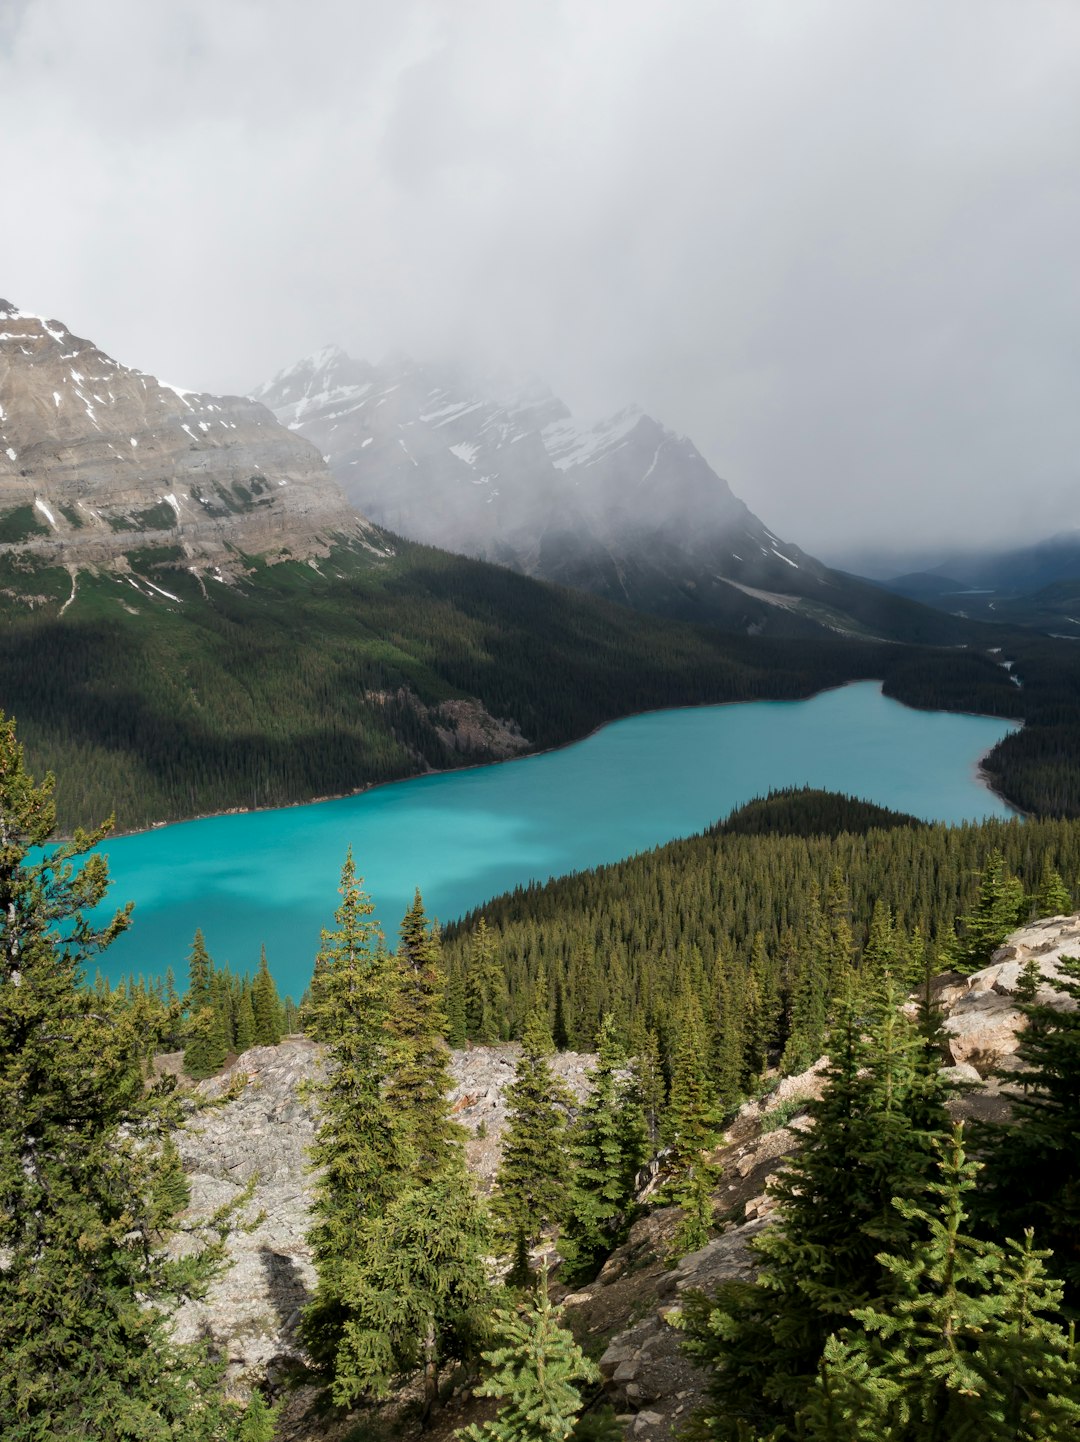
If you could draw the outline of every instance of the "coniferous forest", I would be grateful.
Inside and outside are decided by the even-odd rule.
[[[566,743],[619,716],[664,706],[802,697],[849,680],[882,679],[887,694],[917,707],[985,712],[1026,721],[986,762],[994,785],[1023,810],[1048,815],[1080,814],[1080,660],[1067,643],[972,623],[969,648],[936,649],[837,637],[787,639],[756,637],[649,617],[491,566],[395,539],[391,557],[341,552],[318,573],[305,564],[252,562],[237,584],[203,583],[166,557],[135,554],[131,562],[180,600],[149,602],[112,577],[86,575],[62,619],[71,579],[60,569],[8,576],[0,601],[0,705],[15,716],[33,765],[65,776],[59,820],[64,831],[112,812],[123,829],[230,808],[281,805],[491,756],[450,742],[436,707],[449,700],[476,697],[491,716],[512,721],[535,750]],[[1005,647],[1024,686],[1012,685],[994,647]],[[17,599],[28,587],[42,595],[30,611]]]
[[[191,1093],[152,1064],[155,1053],[179,1047],[190,1078],[215,1074],[234,1050],[275,1043],[297,1024],[323,1047],[327,1066],[312,1086],[318,1120],[310,1242],[318,1281],[300,1322],[307,1364],[296,1376],[335,1416],[373,1406],[408,1384],[421,1428],[465,1385],[488,1400],[488,1414],[459,1435],[500,1442],[624,1436],[558,1296],[590,1281],[647,1205],[677,1208],[672,1257],[701,1248],[725,1223],[717,1208],[722,1130],[742,1101],[827,1055],[825,1086],[801,1150],[772,1183],[775,1219],[754,1242],[757,1277],[686,1296],[675,1321],[710,1383],[686,1436],[744,1442],[1074,1438],[1080,1425],[1080,1366],[1071,1329],[1080,1283],[1076,1252],[1080,1013],[1040,1004],[1034,982],[1023,989],[1021,1124],[954,1125],[931,975],[977,970],[1018,922],[1071,909],[1080,872],[1080,822],[1051,821],[940,828],[842,797],[801,790],[753,802],[706,835],[603,870],[501,898],[442,937],[418,895],[388,945],[351,854],[344,862],[335,925],[325,933],[301,1007],[280,999],[264,960],[253,978],[217,969],[197,933],[183,997],[167,979],[86,985],[94,960],[129,923],[127,908],[96,930],[83,919],[109,884],[96,830],[42,852],[56,822],[51,781],[34,783],[10,721],[0,727],[2,965],[0,1014],[0,1427],[16,1442],[132,1438],[274,1442],[283,1392],[232,1399],[223,1387],[223,1362],[202,1342],[177,1344],[168,1320],[183,1299],[207,1294],[249,1196],[194,1224],[175,1138],[191,1120]],[[494,1195],[481,1198],[465,1165],[464,1133],[449,1108],[448,1046],[512,1038],[521,1046]],[[596,1048],[591,1092],[576,1101],[549,1064],[554,1049]],[[1064,963],[1057,989],[1080,1001],[1080,961]],[[645,1167],[658,1183],[646,1203],[637,1188]]]

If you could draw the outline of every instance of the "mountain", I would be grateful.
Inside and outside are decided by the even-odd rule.
[[[130,553],[154,547],[198,572],[235,569],[244,554],[303,559],[326,555],[333,539],[362,539],[370,529],[353,511],[310,443],[280,427],[267,409],[249,399],[183,391],[123,365],[61,324],[0,302],[0,551],[10,565],[17,556],[69,567],[93,565],[124,569]]]
[[[655,614],[716,624],[751,634],[808,635],[829,631],[949,644],[968,638],[964,627],[848,575],[830,569],[766,527],[714,472],[693,444],[633,406],[591,427],[577,423],[565,405],[541,384],[472,377],[450,366],[424,365],[399,357],[376,367],[330,347],[284,371],[254,393],[285,425],[317,445],[354,504],[377,523],[408,537],[498,563]]]

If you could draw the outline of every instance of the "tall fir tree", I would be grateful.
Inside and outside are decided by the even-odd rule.
[[[1022,882],[1008,870],[1002,850],[995,848],[988,857],[980,881],[979,891],[973,911],[959,918],[957,936],[945,947],[943,959],[952,967],[965,974],[975,972],[988,964],[993,953],[1020,922],[1027,910]]]
[[[1035,918],[1044,918],[1070,914],[1073,909],[1072,896],[1061,875],[1053,866],[1049,853],[1045,853],[1033,903],[1033,910]]]
[[[675,1252],[689,1252],[705,1244],[713,1223],[712,1193],[720,1174],[707,1155],[720,1142],[720,1110],[706,1061],[708,1053],[700,1008],[692,991],[683,1000],[675,1042],[670,1093],[662,1124],[664,1196],[683,1209],[683,1218],[673,1242]]]
[[[401,944],[394,959],[386,958],[348,860],[337,936],[324,950],[316,1025],[330,1042],[331,1073],[324,1087],[315,1161],[353,1162],[353,1178],[339,1165],[333,1195],[323,1181],[316,1208],[324,1230],[313,1234],[319,1283],[305,1329],[316,1344],[333,1399],[340,1405],[386,1395],[395,1382],[422,1374],[425,1413],[437,1403],[441,1370],[449,1360],[470,1356],[481,1337],[490,1299],[483,1258],[490,1249],[489,1232],[464,1165],[463,1133],[450,1116],[443,985],[437,929],[428,925],[419,893],[401,925]],[[326,1014],[338,983],[347,981],[352,1016],[343,1024]],[[342,1085],[352,1091],[345,1106],[340,1105]]]
[[[706,1412],[708,1435],[741,1442],[740,1427],[758,1428],[785,1441],[797,1435],[793,1422],[813,1383],[825,1343],[854,1308],[878,1299],[889,1283],[877,1256],[884,1246],[903,1247],[913,1226],[893,1205],[893,1198],[921,1197],[935,1160],[934,1140],[947,1129],[946,1085],[927,1058],[920,1032],[899,1012],[897,991],[889,984],[869,1036],[853,1000],[845,1001],[831,1036],[824,1094],[808,1106],[814,1125],[804,1146],[770,1188],[779,1205],[778,1221],[753,1244],[762,1265],[757,1282],[722,1285],[714,1301],[694,1296],[686,1307],[687,1351],[713,1368]]]
[[[589,1078],[590,1090],[570,1132],[571,1178],[566,1218],[560,1233],[559,1248],[564,1260],[563,1277],[570,1281],[588,1280],[625,1235],[634,1216],[634,1181],[647,1155],[647,1135],[644,1116],[629,1076],[619,1074],[625,1060],[610,1014],[605,1016],[597,1041],[598,1061]]]
[[[189,1235],[183,1258],[169,1258],[165,1249],[188,1198],[179,1156],[170,1136],[183,1122],[173,1078],[147,1086],[142,1064],[146,1041],[139,1011],[84,987],[84,967],[127,927],[131,906],[100,923],[89,919],[107,893],[106,858],[93,849],[110,830],[110,823],[52,846],[55,812],[51,775],[38,786],[28,774],[12,722],[0,716],[0,1256],[0,1433],[11,1442],[58,1442],[91,1437],[113,1442],[132,1437],[217,1442],[232,1437],[239,1413],[220,1395],[220,1372],[204,1346],[180,1346],[170,1339],[170,1316],[184,1296],[201,1296],[223,1259],[224,1213],[212,1219],[209,1238]]]
[[[226,1044],[223,1050],[220,1023],[215,1014],[214,965],[209,955],[201,929],[196,929],[188,962],[189,983],[185,1003],[188,1021],[183,1063],[185,1072],[193,1079],[202,1079],[212,1074],[223,1062],[228,1049]]]
[[[981,1442],[1066,1442],[1080,1435],[1080,1360],[1073,1340],[1060,1325],[1061,1288],[1045,1271],[1046,1252],[1035,1251],[1030,1228],[1024,1242],[986,1243],[965,1234],[966,1204],[975,1189],[977,1167],[965,1157],[961,1126],[943,1142],[938,1179],[929,1183],[927,1203],[896,1202],[915,1239],[910,1250],[884,1252],[880,1259],[892,1282],[887,1303],[855,1310],[856,1327],[827,1344],[818,1381],[801,1418],[807,1442],[859,1442],[883,1437],[898,1442],[977,1439]]]
[[[541,978],[537,985],[534,1003],[526,1020],[516,1078],[505,1091],[508,1117],[492,1207],[509,1245],[522,1236],[529,1245],[537,1241],[546,1227],[557,1224],[565,1213],[567,1190],[565,1155],[567,1120],[572,1105],[568,1091],[552,1071],[548,1059],[554,1050],[548,1019],[546,982]]]
[[[401,925],[401,941],[391,968],[391,987],[385,1021],[391,1044],[392,1063],[384,1091],[385,1103],[409,1133],[413,1173],[418,1181],[436,1176],[444,1165],[444,1153],[448,1147],[463,1149],[464,1130],[450,1118],[445,1098],[450,1086],[444,1003],[445,980],[437,928],[428,924],[419,890]]]
[[[359,1235],[370,1218],[380,1215],[400,1191],[410,1163],[409,1138],[385,1102],[383,1082],[391,1063],[386,1023],[392,988],[391,961],[374,915],[374,907],[363,890],[350,849],[343,867],[335,929],[323,931],[306,1016],[307,1031],[327,1046],[326,1077],[309,1088],[318,1105],[318,1127],[310,1158],[317,1171],[309,1240],[318,1277],[314,1296],[303,1315],[300,1332],[315,1369],[328,1383],[351,1364],[339,1360],[351,1320],[347,1297],[347,1273]]]
[[[506,1008],[506,985],[495,936],[488,927],[485,917],[481,916],[472,932],[466,968],[466,1028],[470,1039],[481,1044],[491,1044],[500,1040],[502,1019]]]
[[[268,966],[265,944],[260,949],[259,965],[251,990],[251,999],[254,1022],[254,1044],[260,1046],[274,1046],[280,1042],[283,1032],[282,1008],[274,981]]]

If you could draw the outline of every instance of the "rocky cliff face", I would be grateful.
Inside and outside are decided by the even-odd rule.
[[[143,548],[169,548],[196,570],[235,567],[241,554],[305,558],[323,554],[335,538],[360,539],[369,528],[352,510],[313,445],[280,426],[266,408],[250,400],[182,391],[119,363],[57,321],[26,313],[0,300],[0,553],[55,565],[123,567],[126,555]]]

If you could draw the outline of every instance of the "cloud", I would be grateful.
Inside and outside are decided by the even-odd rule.
[[[1080,410],[1075,403],[1080,237],[1080,12],[1071,0],[879,0],[667,0],[395,0],[158,0],[0,1],[0,156],[4,212],[0,295],[61,317],[124,360],[200,388],[244,389],[329,340],[373,358],[391,349],[521,367],[542,374],[576,409],[601,412],[633,399],[693,439],[742,496],[780,533],[827,554],[858,542],[1010,538],[1079,523]]]

